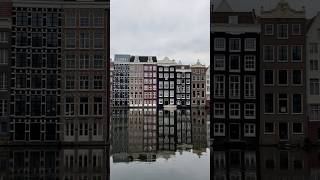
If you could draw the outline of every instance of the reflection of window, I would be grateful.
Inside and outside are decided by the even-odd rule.
[[[80,22],[80,27],[88,27],[90,22],[90,15],[89,11],[83,10],[80,12],[80,20],[79,18]]]
[[[102,89],[103,87],[103,77],[99,75],[95,75],[94,78],[94,89]]]
[[[76,17],[75,13],[71,12],[66,12],[65,19],[65,26],[68,27],[75,27],[76,25]]]
[[[245,83],[244,81],[244,97],[247,98],[255,98],[256,96],[256,77],[254,76],[245,76],[244,79]]]
[[[279,46],[278,49],[278,61],[281,62],[287,62],[288,60],[288,46]]]
[[[57,37],[57,33],[47,33],[47,46],[50,47],[57,47],[57,41],[58,43]]]
[[[33,68],[41,68],[42,66],[42,54],[32,54],[32,63],[31,63]]]
[[[266,35],[273,35],[273,32],[274,28],[273,24],[265,24],[265,32],[264,30],[265,34]]]
[[[65,68],[69,69],[70,67],[70,69],[75,68],[76,65],[75,62],[76,64],[75,59],[75,55],[69,54],[70,55],[66,55],[65,58]]]
[[[41,96],[36,95],[32,95],[31,98],[31,115],[34,116],[40,116],[41,114]]]
[[[0,102],[0,118],[2,116],[6,116],[7,114],[7,109],[8,111],[7,106],[8,108],[7,104],[7,100],[1,99]]]
[[[103,26],[103,19],[104,15],[103,12],[94,12],[94,25],[95,27],[99,27]]]
[[[319,68],[319,61],[316,59],[311,59],[310,62],[310,70],[318,70]]]
[[[296,85],[298,85],[302,84],[302,74],[301,70],[293,70],[292,73],[292,83]]]
[[[3,64],[7,64],[8,62],[8,50],[4,49],[0,49],[0,65]]]
[[[80,69],[89,69],[89,63],[90,65],[89,60],[89,55],[83,54],[81,54],[80,57]]]
[[[71,75],[67,75],[66,78],[66,83],[65,87],[66,85],[66,89],[74,89],[75,87],[75,76]]]
[[[16,45],[19,46],[26,46],[28,45],[28,41],[27,34],[26,32],[17,32],[16,35]]]
[[[265,45],[263,49],[263,57],[264,61],[269,62],[275,61],[274,60],[274,47],[269,45]]]
[[[17,26],[27,26],[28,24],[28,13],[26,12],[17,12],[16,23]]]
[[[310,120],[320,120],[320,104],[311,104],[310,107],[311,112],[310,113]]]
[[[103,68],[103,58],[102,54],[98,53],[99,54],[95,54],[94,57],[94,64],[93,65],[95,69],[99,69]]]
[[[301,29],[300,24],[292,24],[292,34],[295,35],[300,35],[301,33]]]
[[[95,31],[94,34],[94,48],[103,48],[103,40],[104,40],[103,36],[103,32],[101,31]]]

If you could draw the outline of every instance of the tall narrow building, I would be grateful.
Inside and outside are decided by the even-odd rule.
[[[200,107],[198,106],[204,107],[206,102],[206,66],[200,63],[199,59],[197,62],[197,63],[191,66],[192,74],[192,106],[195,107]]]
[[[107,43],[108,33],[109,13],[108,15],[109,4],[105,1],[64,1],[61,11],[64,12],[58,17],[61,17],[62,33],[61,40],[62,38],[61,72],[63,77],[61,85],[62,89],[62,97],[61,101],[63,105],[61,109],[62,115],[62,122],[64,127],[63,138],[62,138],[65,143],[71,142],[81,144],[91,143],[106,144],[109,133],[108,130],[109,117],[107,115],[108,110],[107,108],[108,102],[107,93],[109,90],[109,85],[106,80],[107,72],[106,70],[109,65],[109,44]]]
[[[192,99],[191,92],[191,83],[192,85],[191,76],[192,72],[191,71],[190,65],[186,65],[178,64],[176,67],[176,104],[178,108],[190,108],[191,106]]]
[[[4,144],[8,142],[9,138],[10,112],[10,78],[11,72],[10,74],[11,44],[11,9],[12,9],[10,1],[1,1],[0,4],[0,144]]]
[[[229,144],[237,144],[242,145],[249,144],[254,145],[258,143],[259,131],[259,73],[259,50],[260,28],[257,22],[254,12],[235,12],[226,1],[222,1],[215,11],[211,15],[211,44],[212,60],[213,64],[211,73],[213,90],[211,94],[211,100],[213,103],[211,108],[213,111],[211,115],[212,119],[211,132],[214,139],[214,144],[218,145]]]
[[[261,79],[260,83],[261,91],[260,90],[261,104],[260,143],[264,145],[287,143],[292,144],[302,144],[306,136],[306,95],[305,91],[306,83],[306,60],[305,39],[306,27],[305,8],[298,10],[292,9],[286,1],[280,1],[274,9],[268,10],[261,8],[261,60],[260,71]]]

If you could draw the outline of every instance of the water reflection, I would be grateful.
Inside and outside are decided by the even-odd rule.
[[[10,148],[0,148],[0,180],[26,180],[24,179],[33,180],[109,180],[110,176],[109,149],[106,147],[82,147],[64,148],[60,149],[47,147],[46,148],[16,147]]]
[[[164,154],[160,152],[165,152],[169,155],[170,153],[173,154],[177,151],[187,151],[192,149],[194,153],[201,155],[201,153],[206,152],[207,144],[207,120],[207,111],[204,109],[181,109],[171,110],[151,108],[133,108],[129,109],[113,109],[112,120],[112,143],[111,150],[113,157],[113,162],[147,161],[155,161],[158,155]]]

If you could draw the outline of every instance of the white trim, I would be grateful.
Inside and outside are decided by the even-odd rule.
[[[241,38],[230,38],[229,41],[229,51],[232,52],[240,52],[241,50]],[[231,40],[238,40],[239,42],[239,50],[232,50],[231,47]]]
[[[214,41],[214,50],[217,51],[225,51],[226,49],[226,42],[225,38],[215,38]],[[218,39],[219,40],[223,40],[224,46],[224,48],[218,48],[216,47]]]

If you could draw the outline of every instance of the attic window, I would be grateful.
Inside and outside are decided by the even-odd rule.
[[[238,16],[229,16],[229,24],[238,24]]]

